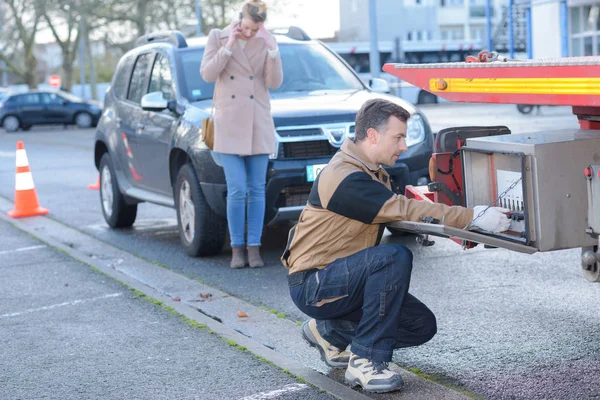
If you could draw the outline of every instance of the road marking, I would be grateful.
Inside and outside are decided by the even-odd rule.
[[[16,154],[15,151],[10,152],[0,151],[0,157],[13,158],[14,158]]]
[[[28,309],[24,311],[19,312],[0,315],[0,318],[5,318],[17,316],[40,311],[44,311],[56,308],[61,307],[80,304],[92,301],[118,297],[122,295],[122,293],[115,293],[106,295],[87,299],[81,299],[69,302],[62,303],[33,309]]]
[[[281,396],[288,393],[296,392],[304,390],[308,388],[308,385],[304,384],[291,384],[283,387],[283,388],[267,392],[258,393],[250,396],[245,397],[239,400],[261,400],[270,399]]]
[[[0,251],[0,255],[5,254],[16,252],[20,252],[34,250],[48,247],[45,245],[39,245],[37,246],[33,246],[16,249],[12,250]]]

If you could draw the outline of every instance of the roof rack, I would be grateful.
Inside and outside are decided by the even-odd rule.
[[[147,34],[138,38],[135,45],[136,47],[147,44],[157,42],[161,42],[170,43],[174,45],[178,48],[186,48],[187,44],[186,40],[183,34],[179,31],[173,30],[168,31],[161,31]]]
[[[291,26],[287,27],[282,27],[270,28],[269,31],[273,34],[279,34],[284,35],[296,40],[308,41],[311,40],[310,36],[306,32],[300,28],[296,26]]]

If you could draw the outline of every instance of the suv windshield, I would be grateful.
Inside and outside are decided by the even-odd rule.
[[[359,90],[363,89],[363,85],[347,67],[334,55],[321,45],[317,43],[307,44],[280,44],[280,49],[282,61],[284,78],[282,85],[277,89],[271,91],[271,93],[297,92],[306,91],[327,90],[334,91]],[[184,78],[183,87],[183,95],[191,102],[213,98],[214,83],[207,83],[200,77],[199,70],[204,50],[197,48],[181,51],[181,64]]]

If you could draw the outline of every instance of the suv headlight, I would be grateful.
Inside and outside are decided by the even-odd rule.
[[[425,137],[425,128],[423,118],[418,114],[413,114],[409,119],[407,125],[407,130],[406,145],[409,147],[424,141]]]

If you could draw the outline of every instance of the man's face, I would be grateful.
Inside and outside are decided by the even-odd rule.
[[[248,18],[243,18],[240,25],[242,39],[248,40],[255,36],[259,29],[259,25],[255,23],[252,19]]]
[[[383,132],[376,132],[374,136],[378,139],[374,142],[374,153],[377,163],[388,166],[393,166],[403,152],[407,151],[406,139],[407,129],[407,124],[392,115],[388,120],[387,127],[384,127],[385,131]]]

